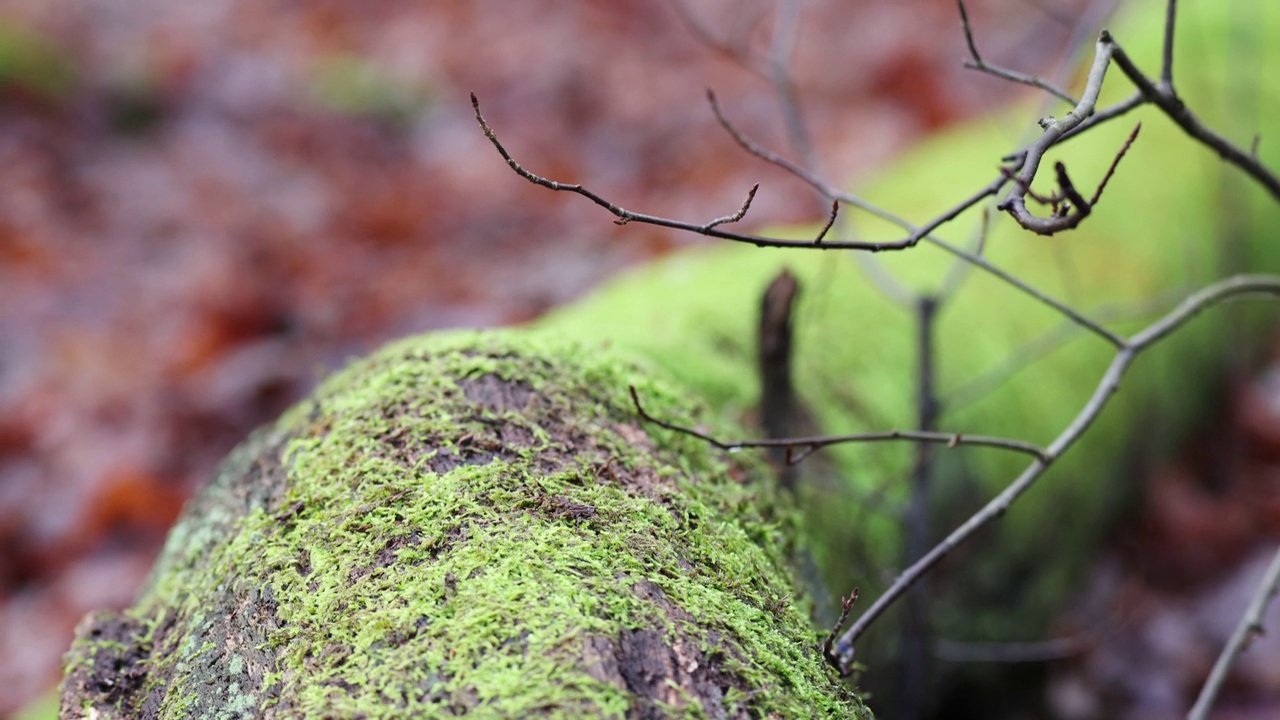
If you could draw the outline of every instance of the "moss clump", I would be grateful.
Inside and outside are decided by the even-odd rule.
[[[63,700],[64,716],[82,716],[87,707],[114,717],[427,717],[469,714],[485,717],[563,716],[646,717],[859,717],[865,710],[825,665],[785,561],[792,552],[789,515],[774,502],[757,464],[730,461],[698,441],[637,426],[626,387],[633,383],[655,412],[689,423],[700,419],[684,391],[606,353],[536,335],[503,333],[416,338],[397,343],[331,378],[310,398],[237,450],[175,528],[140,602],[122,615],[101,615],[82,626],[71,655]],[[104,673],[119,680],[112,688],[100,685]]]

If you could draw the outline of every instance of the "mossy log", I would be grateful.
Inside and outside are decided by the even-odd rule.
[[[767,468],[748,458],[717,453],[698,441],[639,425],[626,388],[635,384],[655,411],[693,424],[701,420],[687,390],[606,353],[525,333],[442,335],[401,341],[335,375],[307,400],[233,451],[209,486],[192,501],[172,534],[137,605],[122,613],[95,613],[82,622],[69,657],[61,707],[62,718],[115,718],[692,717],[864,717],[864,707],[824,662],[804,599],[788,570],[795,520],[773,494]]]

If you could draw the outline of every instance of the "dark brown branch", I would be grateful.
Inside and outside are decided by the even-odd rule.
[[[851,194],[838,190],[807,168],[783,157],[761,146],[736,127],[725,115],[713,91],[707,89],[706,94],[710,106],[719,123],[739,146],[747,152],[765,162],[776,166],[806,183],[827,199],[835,200],[862,210],[890,223],[909,231],[914,229],[909,223],[886,211]],[[911,244],[920,240],[918,236]]]
[[[616,216],[615,224],[624,224],[635,222],[682,230],[706,236],[746,243],[759,247],[791,248],[847,249],[874,252],[903,250],[913,246],[918,242],[918,238],[887,242],[868,242],[847,240],[827,241],[817,244],[811,241],[774,238],[751,234],[730,232],[717,229],[718,220],[701,224],[677,220],[628,210],[579,184],[565,183],[549,179],[532,173],[517,162],[501,143],[481,113],[477,97],[472,92],[471,97],[475,117],[486,137],[516,174],[530,182],[551,190],[579,194]]]
[[[1095,206],[1100,199],[1105,187],[1113,175],[1119,163],[1128,151],[1139,134],[1141,127],[1141,123],[1138,123],[1125,142],[1117,153],[1089,202],[1089,206]]]
[[[1064,163],[1059,161],[1054,164],[1056,178],[1065,198],[1069,201],[1076,211],[1073,216],[1074,221],[1071,228],[1077,224],[1092,211],[1092,206],[1078,191],[1069,177]],[[1064,207],[1062,211],[1063,218],[1071,214],[1069,208]]]

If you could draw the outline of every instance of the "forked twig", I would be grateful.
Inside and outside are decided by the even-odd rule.
[[[875,252],[901,250],[912,247],[919,239],[888,242],[867,242],[847,240],[815,242],[807,240],[791,240],[720,230],[719,225],[741,219],[755,193],[750,191],[747,203],[735,214],[705,223],[693,223],[627,210],[580,184],[558,182],[532,173],[516,161],[501,143],[481,113],[478,98],[472,92],[471,100],[476,119],[487,138],[514,172],[531,183],[556,191],[569,192],[581,195],[614,215],[618,225],[636,222],[677,229],[711,237],[747,243],[759,247],[792,248],[805,247],[827,249],[849,249]]]
[[[851,671],[842,667],[839,656],[833,651],[833,645],[838,635],[846,622],[851,611],[859,596],[859,587],[854,587],[848,597],[841,597],[841,611],[831,630],[826,637],[822,645],[824,659],[843,676],[847,676]]]

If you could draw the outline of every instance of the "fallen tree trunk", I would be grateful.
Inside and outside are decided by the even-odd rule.
[[[259,431],[229,457],[211,484],[189,505],[170,539],[138,604],[123,613],[92,614],[78,629],[62,691],[62,718],[558,716],[651,717],[860,717],[865,710],[824,661],[804,601],[787,569],[795,521],[775,499],[762,463],[716,453],[704,443],[668,432],[649,434],[637,421],[626,388],[633,383],[655,412],[692,422],[698,419],[683,391],[609,355],[534,336],[502,333],[418,338],[397,343],[338,374],[273,426]]]

